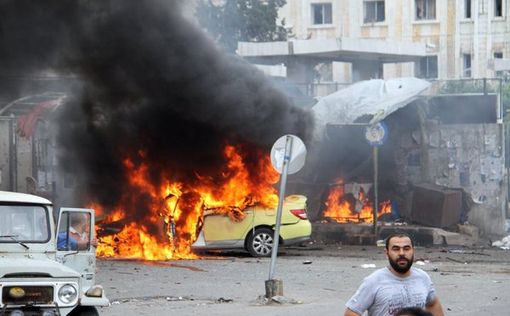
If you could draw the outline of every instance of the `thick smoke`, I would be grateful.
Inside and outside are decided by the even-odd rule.
[[[79,84],[70,95],[63,109],[58,123],[60,156],[60,164],[68,170],[80,175],[79,180],[92,197],[107,205],[112,205],[124,190],[126,181],[122,168],[122,161],[127,158],[136,162],[142,160],[150,162],[155,185],[168,175],[178,181],[197,174],[214,175],[224,163],[222,151],[225,144],[242,144],[246,148],[263,148],[268,150],[274,141],[283,134],[291,133],[307,140],[311,132],[312,118],[310,114],[290,105],[286,97],[273,89],[260,72],[238,58],[226,55],[219,51],[197,26],[182,17],[179,3],[175,1],[86,1],[68,0],[38,1],[14,0],[0,2],[0,66],[4,72],[28,74],[47,69],[55,69],[62,74],[71,74],[79,78]]]

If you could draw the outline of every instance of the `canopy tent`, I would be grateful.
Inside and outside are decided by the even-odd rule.
[[[320,99],[312,108],[315,118],[316,123],[314,135],[314,139],[320,141],[324,136],[325,129],[328,124],[341,125],[345,125],[357,123],[370,125],[381,121],[392,113],[410,103],[414,100],[424,91],[431,86],[429,82],[424,80],[412,77],[385,80],[377,79],[361,81],[354,84]]]

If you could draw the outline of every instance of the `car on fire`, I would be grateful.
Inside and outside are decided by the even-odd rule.
[[[94,225],[94,210],[77,208],[61,208],[57,227],[54,218],[52,202],[39,196],[20,193],[0,191],[0,315],[32,316],[73,315],[87,316],[98,315],[97,306],[109,306],[109,300],[105,297],[102,286],[95,284],[95,249],[93,241]],[[83,238],[89,238],[83,243],[87,246],[75,251],[69,246],[72,232],[71,219],[75,216],[81,216],[87,219],[85,232]],[[57,235],[65,236],[63,241],[58,242],[63,248],[57,249]]]
[[[266,257],[271,256],[273,246],[274,230],[276,223],[277,208],[265,208],[257,206],[253,206],[245,209],[237,220],[226,214],[204,213],[202,228],[197,239],[192,245],[192,249],[197,250],[224,250],[243,249],[249,252],[253,257]],[[307,198],[302,195],[291,195],[286,197],[283,204],[280,230],[279,235],[279,245],[287,246],[304,242],[310,239],[311,235],[312,227],[307,215]]]

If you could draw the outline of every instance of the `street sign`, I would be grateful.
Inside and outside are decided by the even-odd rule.
[[[270,154],[272,166],[281,174],[283,172],[283,168],[285,155],[285,149],[287,137],[291,137],[291,150],[290,157],[287,157],[289,165],[288,168],[288,174],[293,174],[299,171],[304,165],[307,152],[306,147],[303,142],[300,138],[294,135],[289,134],[281,137],[275,142],[271,150],[271,154]]]
[[[306,154],[306,148],[303,142],[296,136],[288,134],[278,139],[273,146],[270,154],[273,167],[281,174],[280,181],[279,199],[277,209],[276,221],[274,230],[269,277],[266,283],[266,297],[270,298],[270,296],[277,292],[282,291],[283,286],[282,281],[273,279],[277,256],[279,243],[279,235],[281,223],[282,211],[286,185],[287,175],[299,171],[304,165]]]
[[[368,126],[365,131],[365,137],[368,142],[373,148],[374,176],[374,196],[373,219],[373,230],[375,235],[377,235],[377,227],[378,205],[378,147],[383,145],[388,136],[388,128],[384,122],[378,122],[378,123]]]
[[[365,131],[365,137],[368,142],[371,146],[379,146],[383,145],[385,141],[388,136],[388,129],[385,123],[383,122],[378,122],[378,123],[368,126]]]

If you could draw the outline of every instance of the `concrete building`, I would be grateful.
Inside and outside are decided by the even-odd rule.
[[[72,205],[75,181],[69,173],[61,172],[57,163],[56,122],[58,111],[63,104],[69,90],[69,86],[76,82],[75,78],[61,77],[50,74],[42,74],[38,76],[18,76],[4,82],[4,86],[0,95],[0,190],[29,193],[38,195],[50,199],[56,206]],[[19,85],[26,87],[25,92],[22,97],[14,93]]]
[[[505,75],[510,68],[510,21],[507,17],[510,0],[289,0],[280,13],[292,35],[287,42],[263,43],[240,43],[238,53],[246,58],[262,63],[285,63],[288,77],[294,81],[303,83],[320,82],[350,83],[371,78],[386,78],[410,76],[431,79],[487,78]]]

